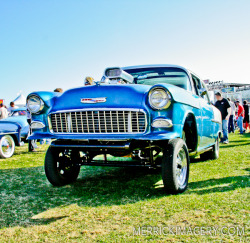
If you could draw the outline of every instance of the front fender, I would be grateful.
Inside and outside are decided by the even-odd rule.
[[[54,105],[54,101],[56,97],[58,97],[62,95],[62,93],[56,92],[40,91],[38,92],[33,92],[28,95],[27,100],[30,96],[35,95],[41,98],[44,102],[46,107],[50,107]]]
[[[14,139],[16,145],[19,146],[20,146],[21,136],[20,137],[21,126],[17,123],[10,122],[6,121],[2,121],[1,123],[0,121],[0,138],[6,135],[11,135]]]
[[[171,95],[173,100],[176,102],[188,105],[189,106],[199,109],[199,102],[197,102],[197,98],[195,97],[191,91],[188,91],[184,89],[174,85],[168,84],[157,84],[152,87],[152,89],[156,87],[162,87],[168,90],[169,91]]]

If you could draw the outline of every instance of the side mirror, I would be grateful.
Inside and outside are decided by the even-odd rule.
[[[207,94],[207,90],[204,88],[200,88],[202,89],[199,89],[200,94],[202,97]]]

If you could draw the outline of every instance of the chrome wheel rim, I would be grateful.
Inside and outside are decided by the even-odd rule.
[[[182,147],[177,154],[176,167],[176,174],[178,183],[180,187],[184,185],[186,181],[187,173],[187,158],[185,150]]]
[[[8,157],[12,155],[13,151],[13,142],[10,136],[6,136],[2,138],[1,145],[1,149],[4,156]]]

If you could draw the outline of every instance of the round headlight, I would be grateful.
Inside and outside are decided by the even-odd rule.
[[[41,98],[35,95],[32,95],[28,97],[27,102],[27,107],[31,113],[37,113],[43,109],[44,105],[44,103]]]
[[[169,93],[165,90],[161,88],[154,88],[156,89],[152,89],[149,94],[149,102],[152,108],[157,109],[164,109],[168,108],[171,102],[171,97]]]

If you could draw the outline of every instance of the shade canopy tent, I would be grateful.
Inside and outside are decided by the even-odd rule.
[[[24,95],[23,94],[19,94],[21,95],[18,95],[18,97],[16,97],[13,101],[15,105],[15,106],[22,107],[26,106],[26,99]]]

